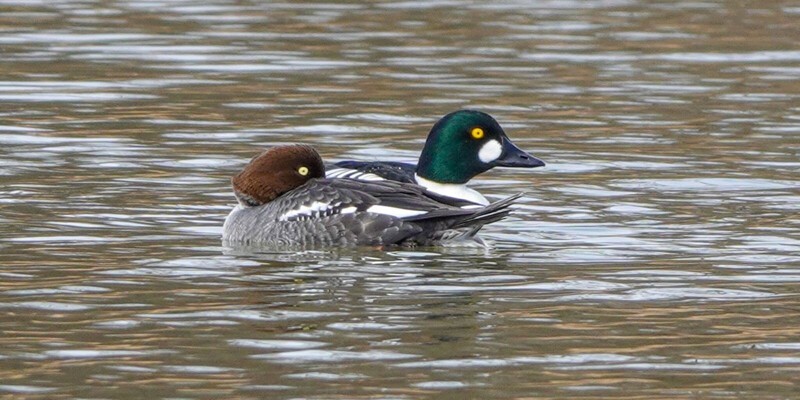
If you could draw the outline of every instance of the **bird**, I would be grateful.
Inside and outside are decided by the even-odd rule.
[[[364,181],[346,178],[326,178],[324,164],[318,152],[310,145],[294,144],[273,147],[254,157],[231,181],[237,204],[224,221],[222,237],[223,243],[230,246],[238,245],[276,247],[429,246],[469,240],[481,243],[474,235],[485,225],[501,220],[511,212],[510,205],[523,194],[519,193],[488,205],[465,209],[442,196],[414,183],[387,180],[377,181]]]
[[[480,111],[464,109],[449,113],[435,123],[429,134],[417,164],[388,161],[357,161],[351,160],[341,161],[328,165],[326,175],[331,178],[348,178],[366,181],[377,181],[386,180],[418,184],[432,192],[452,199],[463,207],[485,206],[490,202],[479,192],[468,187],[469,181],[477,175],[496,167],[533,168],[545,166],[545,162],[522,150],[514,144],[496,120],[488,114]]]

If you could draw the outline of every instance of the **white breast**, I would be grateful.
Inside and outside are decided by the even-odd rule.
[[[459,199],[482,205],[488,205],[489,201],[485,197],[475,190],[469,188],[464,184],[444,184],[425,179],[415,174],[415,179],[417,183],[430,191],[443,196]],[[461,208],[473,208],[476,206],[469,205],[468,206],[464,206]]]

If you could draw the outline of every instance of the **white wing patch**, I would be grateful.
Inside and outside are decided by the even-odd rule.
[[[341,177],[341,175],[350,173],[355,172],[357,171],[355,170],[348,169],[342,168],[337,168],[335,169],[327,170],[326,173],[326,178],[336,178]]]
[[[314,218],[319,218],[339,214],[353,214],[358,210],[356,206],[341,207],[342,202],[332,203],[327,203],[316,201],[308,205],[302,205],[294,209],[287,211],[278,217],[278,221],[285,221],[306,220]],[[392,216],[398,218],[403,218],[426,214],[428,211],[407,209],[395,207],[379,205],[374,205],[366,209],[367,212]]]
[[[287,221],[294,218],[301,219],[315,217],[320,217],[327,216],[342,212],[353,207],[354,211],[348,211],[351,213],[355,211],[353,206],[340,210],[336,209],[341,205],[341,202],[330,204],[332,203],[327,203],[315,201],[310,205],[302,205],[298,208],[287,211],[278,218],[279,221]]]
[[[381,181],[385,179],[377,175],[372,173],[368,173],[352,169],[344,168],[337,168],[326,171],[326,178],[345,178],[366,181]]]
[[[502,152],[502,145],[496,140],[490,140],[483,145],[479,151],[478,156],[480,160],[484,163],[488,163],[493,161],[497,159],[501,156]]]
[[[394,207],[378,205],[374,205],[365,210],[368,212],[393,216],[399,218],[403,218],[408,217],[415,216],[427,213],[427,211],[406,209]]]

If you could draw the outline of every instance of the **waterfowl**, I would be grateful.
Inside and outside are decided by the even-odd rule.
[[[385,180],[373,182],[342,178],[325,179],[325,169],[322,159],[312,147],[305,145],[286,145],[272,148],[253,158],[231,181],[238,203],[225,220],[223,231],[223,242],[229,245],[302,246],[352,246],[433,245],[456,240],[471,240],[484,225],[503,219],[510,211],[509,207],[521,194],[515,195],[489,205],[465,210],[444,197],[413,183]]]
[[[474,110],[459,110],[446,115],[432,127],[416,165],[408,163],[384,161],[340,161],[329,166],[326,173],[329,178],[347,178],[368,181],[386,180],[418,184],[433,192],[453,199],[463,206],[488,205],[489,201],[480,193],[468,187],[469,181],[477,175],[496,167],[533,168],[545,166],[543,161],[522,150],[514,144],[496,120],[488,114]]]

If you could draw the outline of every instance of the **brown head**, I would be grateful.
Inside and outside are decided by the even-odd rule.
[[[271,148],[252,159],[241,172],[232,178],[232,183],[235,195],[242,205],[255,206],[270,202],[279,196],[304,184],[312,178],[325,178],[325,167],[319,154],[309,145],[285,145]]]

